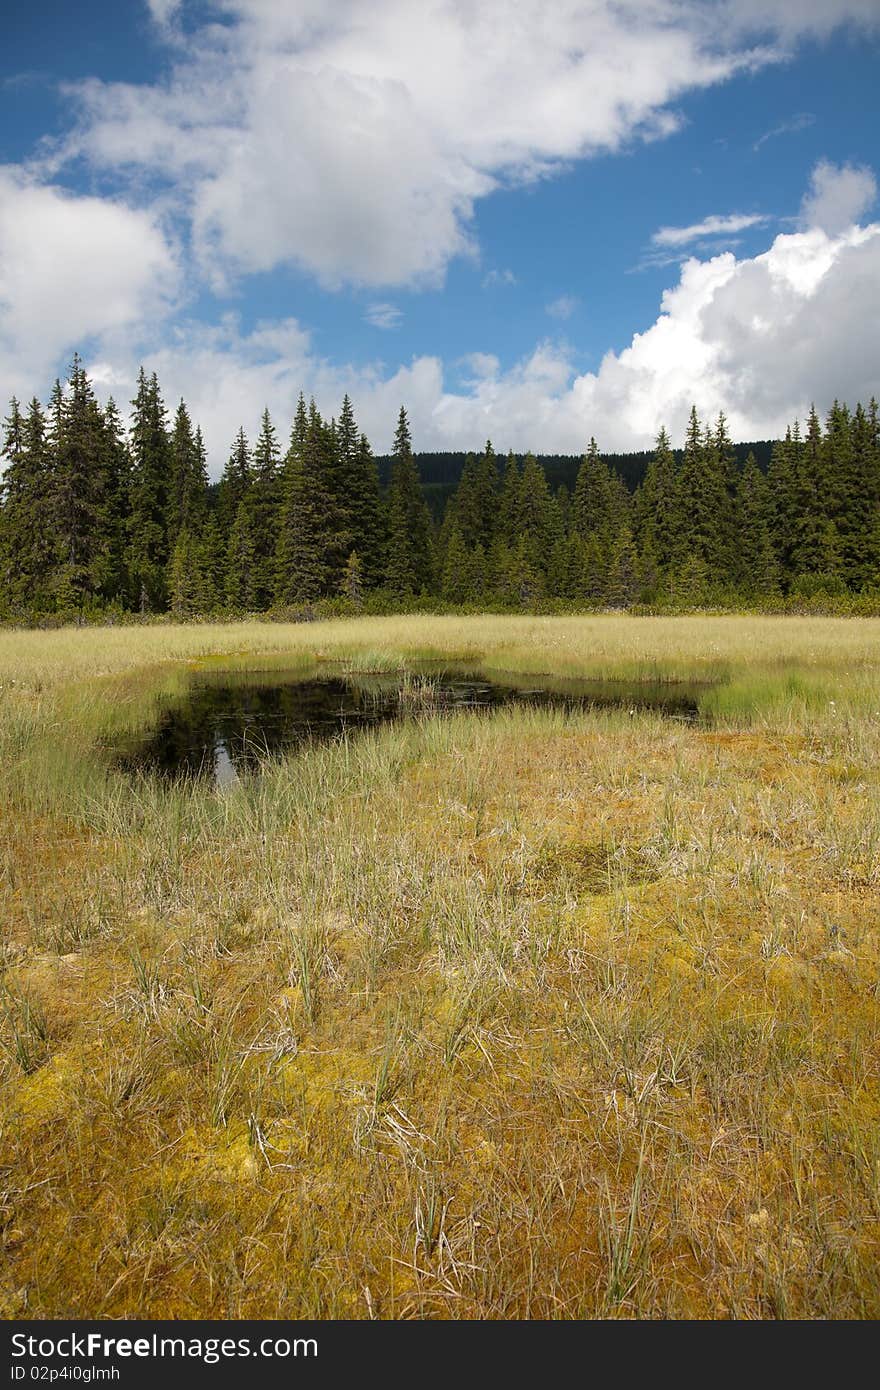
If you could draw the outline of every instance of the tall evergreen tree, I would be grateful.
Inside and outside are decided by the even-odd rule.
[[[117,500],[114,495],[112,448],[105,421],[79,356],[75,356],[66,392],[58,403],[52,475],[55,553],[51,584],[59,609],[92,607],[99,599],[111,596],[114,583],[113,558]]]
[[[697,556],[709,574],[723,575],[725,571],[725,535],[726,487],[712,433],[704,433],[694,406],[686,430],[684,453],[678,478],[682,528],[682,547],[686,557]]]
[[[166,411],[155,372],[148,379],[142,367],[139,374],[130,432],[132,460],[130,497],[128,566],[133,587],[135,604],[142,612],[163,610],[167,601],[167,567],[170,556],[170,516],[172,503],[171,446],[166,423]]]
[[[281,521],[277,550],[276,597],[281,604],[312,602],[334,589],[334,572],[330,561],[331,539],[328,522],[330,514],[329,458],[330,446],[329,433],[313,402],[304,422],[298,409],[284,470]],[[336,576],[337,586],[342,576]]]
[[[351,399],[345,394],[337,427],[337,446],[339,461],[340,512],[343,525],[341,529],[341,547],[349,556],[353,550],[357,554],[362,587],[373,588],[381,583],[384,575],[385,557],[384,521],[381,504],[378,470],[367,437],[358,431]]]
[[[208,480],[206,455],[200,430],[194,430],[187,406],[182,398],[175,414],[170,447],[171,469],[171,482],[169,504],[169,539],[172,544],[184,526],[194,534],[203,524],[207,509]]]
[[[254,448],[253,463],[253,483],[248,500],[247,529],[251,538],[253,571],[249,605],[261,610],[269,607],[274,599],[276,575],[276,550],[280,519],[282,497],[281,476],[279,463],[280,451],[275,428],[268,410],[263,410],[260,432]]]
[[[412,450],[412,443],[406,411],[401,407],[394,441],[391,480],[389,492],[389,527],[387,561],[387,581],[391,590],[400,597],[411,596],[430,589],[433,581],[433,550],[431,521],[423,495]]]
[[[4,432],[2,453],[6,460],[5,470],[0,481],[0,612],[39,612],[49,606],[49,587],[54,557],[54,520],[52,502],[53,477],[46,419],[39,401],[34,397],[26,415],[22,414],[17,401],[13,398]]]

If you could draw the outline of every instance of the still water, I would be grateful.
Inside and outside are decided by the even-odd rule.
[[[195,679],[184,696],[161,707],[158,720],[143,739],[116,751],[116,761],[124,770],[173,777],[211,778],[218,786],[233,782],[241,772],[256,769],[267,757],[392,721],[448,712],[486,711],[515,703],[580,711],[595,708],[652,709],[674,718],[695,719],[702,688],[675,683],[637,683],[501,677],[448,668],[419,674],[320,674],[305,678],[279,672],[218,672]]]

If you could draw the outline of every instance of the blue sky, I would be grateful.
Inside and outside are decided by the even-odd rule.
[[[265,403],[285,429],[301,386],[331,413],[346,388],[377,448],[386,448],[399,403],[409,406],[417,447],[475,447],[490,433],[499,447],[579,450],[593,433],[606,448],[645,447],[660,422],[679,433],[692,400],[707,414],[724,407],[741,438],[774,433],[810,403],[880,392],[880,228],[875,220],[880,119],[880,6],[873,0],[582,0],[488,0],[477,9],[460,1],[340,0],[329,8],[310,1],[231,0],[221,5],[134,0],[77,7],[51,0],[37,9],[13,2],[5,18],[0,75],[0,392],[41,395],[78,348],[102,391],[127,401],[138,361],[156,367],[170,403],[183,392],[206,431],[216,472],[239,421],[252,431]]]

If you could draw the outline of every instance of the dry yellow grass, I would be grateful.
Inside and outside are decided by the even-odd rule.
[[[880,1312],[880,922],[880,623],[866,620],[577,618],[396,619],[286,627],[256,625],[0,634],[0,862],[4,930],[0,1070],[0,1308],[5,1316],[318,1316],[322,1317],[875,1316]],[[227,791],[127,783],[106,768],[98,739],[148,718],[157,692],[173,690],[192,661],[309,662],[317,656],[390,668],[416,655],[445,653],[532,672],[725,677],[706,701],[715,723],[695,728],[655,717],[506,710],[491,718],[425,719],[296,756]]]

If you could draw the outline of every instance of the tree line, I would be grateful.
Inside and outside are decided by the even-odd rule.
[[[156,377],[141,370],[127,428],[113,399],[102,407],[78,357],[64,386],[56,382],[47,408],[36,397],[24,408],[13,398],[3,432],[4,471],[0,483],[0,618],[24,621],[46,614],[96,616],[103,612],[171,613],[177,616],[326,606],[405,605],[427,597],[446,604],[527,608],[554,601],[583,607],[763,602],[787,595],[880,593],[880,425],[876,400],[852,410],[835,401],[823,423],[813,408],[802,432],[797,422],[774,445],[765,471],[753,456],[739,460],[723,415],[707,427],[692,409],[682,451],[675,452],[663,427],[634,489],[590,440],[572,488],[552,485],[534,455],[498,457],[490,442],[479,455],[469,455],[439,523],[426,507],[405,409],[400,410],[386,486],[347,395],[337,418],[328,420],[301,395],[285,448],[267,410],[252,444],[240,428],[218,485],[210,484],[204,440],[183,399],[170,417]]]

